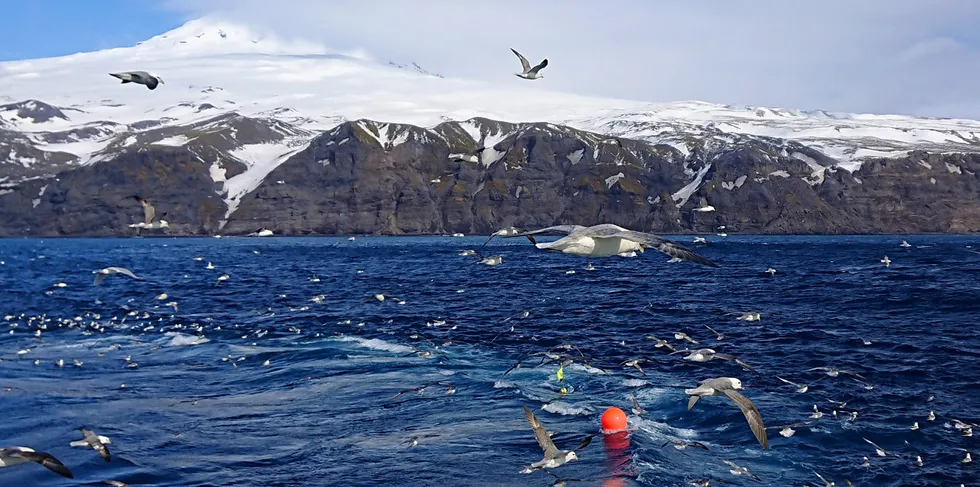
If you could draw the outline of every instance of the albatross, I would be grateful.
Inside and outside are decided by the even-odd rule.
[[[752,401],[737,391],[743,388],[741,381],[736,378],[723,377],[701,380],[697,387],[692,389],[685,389],[685,394],[689,395],[688,410],[692,409],[701,397],[720,395],[725,395],[737,405],[745,417],[753,433],[764,449],[768,449],[768,440],[765,426],[758,410]]]
[[[144,71],[129,71],[131,72],[113,73],[108,73],[112,76],[122,80],[122,84],[129,83],[135,83],[145,85],[148,89],[153,90],[160,84],[165,82],[160,77]]]
[[[512,52],[519,57],[523,69],[521,73],[515,73],[516,76],[526,79],[531,80],[542,78],[544,77],[538,72],[549,64],[547,59],[545,59],[540,63],[532,68],[526,58],[517,51],[511,48]]]
[[[9,467],[28,462],[32,462],[37,463],[62,476],[68,478],[73,478],[71,471],[60,461],[50,454],[45,452],[37,452],[31,448],[15,446],[13,447],[0,448],[0,467]]]
[[[494,233],[483,245],[487,244],[494,236],[500,236],[504,238],[525,237],[539,249],[553,251],[586,257],[608,257],[635,250],[642,252],[647,248],[653,248],[675,259],[686,260],[712,267],[721,267],[677,243],[654,234],[634,231],[612,224],[601,224],[588,227],[577,225],[558,225],[525,232],[514,232],[511,227]],[[566,236],[552,242],[537,243],[533,236],[543,234],[565,234]]]

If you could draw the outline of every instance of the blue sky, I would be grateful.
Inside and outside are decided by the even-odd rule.
[[[159,2],[148,0],[0,0],[0,61],[57,56],[112,47],[128,46],[181,25],[186,18],[186,14],[161,7]]]

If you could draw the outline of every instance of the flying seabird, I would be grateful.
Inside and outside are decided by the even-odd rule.
[[[722,461],[727,465],[731,467],[730,472],[734,475],[745,475],[757,481],[761,482],[762,480],[757,476],[751,472],[745,467],[741,467],[731,461],[722,459]]]
[[[752,401],[737,391],[743,388],[741,381],[736,378],[722,377],[706,379],[699,382],[697,387],[692,389],[685,389],[685,394],[689,395],[688,410],[692,408],[698,401],[702,397],[724,394],[737,405],[745,417],[753,433],[764,449],[768,449],[768,441],[765,427],[761,415]]]
[[[665,347],[675,353],[678,350],[674,346],[664,340],[663,340],[651,335],[648,335],[645,337],[656,342],[654,346],[656,348],[663,348]]]
[[[864,441],[868,443],[874,447],[878,456],[882,456],[883,457],[885,456],[889,453],[872,441],[866,438],[862,438]]]
[[[776,274],[777,270],[771,267],[770,267],[768,268],[767,268],[765,272],[769,274],[770,276],[774,276]]]
[[[526,58],[517,51],[511,48],[512,52],[519,57],[523,68],[521,73],[515,73],[516,76],[526,79],[531,80],[542,78],[544,77],[538,72],[548,65],[548,60],[544,59],[541,63],[532,68]]]
[[[50,454],[45,452],[37,452],[31,448],[15,446],[13,447],[0,448],[0,467],[9,467],[21,464],[27,462],[32,462],[37,463],[62,476],[68,478],[73,478],[71,471],[60,461]]]
[[[166,213],[162,214],[159,219],[155,222],[156,215],[154,206],[147,200],[137,195],[132,197],[139,202],[143,208],[144,212],[144,221],[134,224],[129,225],[130,228],[137,228],[139,236],[139,230],[144,229],[152,229],[169,228],[169,223],[162,218],[166,216]]]
[[[795,428],[811,424],[813,421],[805,421],[787,425],[768,427],[766,429],[774,429],[779,430],[779,434],[784,437],[790,437],[794,435],[796,431]]]
[[[632,359],[629,359],[622,362],[619,364],[625,368],[630,367],[637,369],[642,375],[646,375],[645,371],[644,371],[640,365],[640,363],[649,362],[649,360],[645,358],[636,358]]]
[[[561,225],[548,227],[536,230],[501,236],[506,238],[523,236],[528,238],[536,248],[586,257],[608,257],[635,250],[642,251],[647,248],[654,248],[671,257],[689,261],[712,267],[721,267],[716,264],[682,246],[655,234],[634,231],[612,224],[600,224],[588,227],[577,225]],[[534,235],[555,233],[567,235],[555,241],[538,243],[534,239]],[[484,244],[489,243],[490,238]]]
[[[143,71],[128,71],[130,72],[114,73],[108,73],[112,76],[122,80],[122,84],[129,83],[144,84],[148,89],[153,90],[160,84],[165,83],[159,76]]]
[[[130,487],[129,485],[120,481],[112,480],[104,480],[103,483],[114,486],[115,487]]]
[[[716,209],[711,205],[709,205],[704,197],[701,197],[698,207],[694,209],[694,211],[703,212],[712,212]]]
[[[579,459],[574,450],[559,450],[555,445],[544,427],[537,419],[532,412],[527,406],[523,406],[526,419],[530,423],[536,439],[544,454],[543,459],[528,466],[520,473],[531,473],[534,469],[549,468],[555,468],[569,461]],[[592,437],[590,436],[578,446],[575,450],[581,449],[589,443]]]
[[[693,344],[698,344],[699,342],[695,340],[688,335],[684,332],[674,332],[674,338],[677,340],[685,340]]]
[[[646,410],[642,408],[633,394],[629,394],[630,397],[634,405],[633,409],[632,407],[632,412],[638,416],[642,415],[642,414],[646,413]]]
[[[902,240],[900,247],[907,248],[912,246],[905,240]]]
[[[725,337],[726,336],[722,334],[717,331],[711,327],[707,325],[703,325],[716,335],[716,341],[722,341]]]
[[[707,450],[708,452],[709,448],[701,442],[688,440],[678,439],[672,439],[662,445],[663,448],[672,443],[676,449],[680,450],[684,449],[689,446],[693,446]]]
[[[825,371],[826,375],[832,377],[837,377],[841,374],[850,375],[865,382],[867,379],[859,374],[850,371],[839,369],[832,367],[815,367],[807,370],[810,371]]]
[[[890,267],[891,260],[886,255],[880,262],[885,264],[885,268]]]
[[[96,435],[92,430],[83,427],[79,428],[84,436],[83,440],[70,442],[70,446],[75,447],[90,447],[97,451],[102,458],[108,463],[110,460],[110,453],[106,445],[111,444],[111,440],[108,437]]]
[[[704,349],[690,350],[682,350],[672,353],[687,353],[689,354],[682,359],[689,361],[703,363],[714,359],[718,359],[735,362],[748,370],[753,370],[755,369],[737,357],[728,354],[718,353],[714,349],[702,348]]]
[[[141,279],[129,270],[125,268],[121,267],[108,267],[97,271],[93,271],[93,273],[97,274],[95,279],[92,285],[99,285],[107,276],[115,274],[122,274],[130,277],[136,279]]]
[[[784,379],[778,376],[776,376],[777,379],[784,383],[797,387],[796,392],[800,393],[804,393],[808,391],[809,384],[798,384],[794,382]],[[821,377],[812,382],[818,381],[824,377]]]

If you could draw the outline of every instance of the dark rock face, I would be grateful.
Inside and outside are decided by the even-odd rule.
[[[613,223],[639,230],[669,233],[715,233],[721,225],[729,233],[861,233],[980,232],[980,154],[946,154],[914,152],[903,158],[869,160],[854,174],[831,166],[837,162],[797,142],[753,137],[727,144],[691,144],[684,153],[669,145],[654,145],[640,140],[618,139],[547,123],[513,124],[483,119],[444,123],[430,129],[362,120],[345,123],[312,138],[308,146],[272,170],[258,187],[243,197],[226,222],[222,183],[213,182],[211,168],[216,162],[229,178],[246,170],[246,166],[225,156],[243,143],[281,142],[285,136],[304,136],[287,124],[232,115],[183,128],[149,128],[133,135],[138,142],[109,147],[115,156],[87,166],[66,168],[53,177],[42,177],[0,191],[0,235],[133,235],[127,225],[141,220],[141,208],[131,197],[136,194],[150,199],[171,225],[170,234],[245,234],[266,227],[278,234],[485,234],[505,226],[534,227],[562,224]],[[155,145],[150,141],[181,134],[191,141],[179,148]],[[703,202],[715,211],[694,211]]]
[[[0,236],[94,236],[131,235],[136,232],[127,225],[142,221],[142,207],[131,197],[138,195],[150,200],[156,208],[156,213],[171,223],[171,234],[207,234],[215,232],[225,210],[225,204],[217,193],[220,187],[212,181],[207,165],[199,161],[196,155],[184,149],[168,150],[155,149],[125,152],[112,159],[64,172],[53,178],[31,180],[16,187],[12,192],[0,196]]]

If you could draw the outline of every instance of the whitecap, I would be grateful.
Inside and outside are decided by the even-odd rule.
[[[645,380],[639,379],[628,379],[623,381],[623,385],[627,387],[640,387],[649,384],[649,382]]]
[[[172,337],[167,346],[184,346],[197,345],[209,342],[211,339],[201,336],[191,335],[187,335],[177,332],[166,332],[165,336]]]
[[[386,351],[397,353],[408,353],[413,351],[412,348],[402,345],[395,344],[379,339],[367,339],[359,337],[347,336],[346,335],[333,338],[334,341],[347,342],[366,348],[375,350]]]
[[[542,410],[557,414],[568,415],[586,415],[591,414],[591,410],[586,407],[577,407],[561,402],[551,402],[542,407]]]

